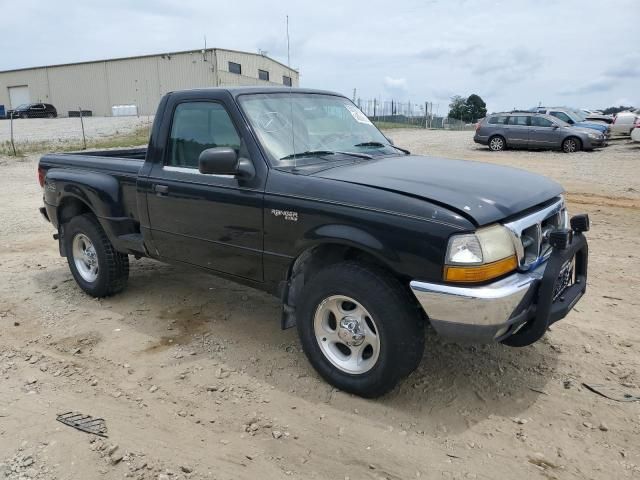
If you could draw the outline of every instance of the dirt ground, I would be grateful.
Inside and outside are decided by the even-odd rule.
[[[609,479],[640,478],[640,402],[620,402],[603,398],[582,386],[583,382],[614,386],[640,396],[638,311],[640,306],[640,252],[640,148],[622,139],[602,151],[569,155],[552,152],[490,152],[473,144],[470,132],[406,131],[389,132],[397,144],[419,153],[507,164],[546,174],[567,186],[570,211],[591,214],[589,289],[575,310],[535,345],[518,350],[499,345],[481,346],[446,344],[429,331],[424,359],[419,369],[387,396],[371,401],[345,394],[324,383],[306,362],[294,330],[280,331],[278,301],[268,295],[206,275],[147,260],[132,261],[129,287],[123,294],[99,301],[82,293],[72,280],[65,259],[59,257],[52,229],[38,214],[42,193],[36,181],[36,154],[25,159],[0,158],[0,478],[19,479],[274,479],[278,478],[321,479],[467,479]],[[56,422],[56,414],[73,410],[105,419],[109,437],[101,439]]]

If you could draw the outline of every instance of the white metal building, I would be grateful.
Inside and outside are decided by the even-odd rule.
[[[145,115],[153,114],[162,95],[172,90],[217,86],[260,85],[299,85],[299,73],[283,64],[264,55],[216,48],[150,55],[12,70],[0,72],[0,105],[4,105],[7,110],[25,103],[49,103],[55,106],[60,116],[67,116],[69,111],[90,110],[94,116],[108,116],[112,114],[112,107],[123,105],[136,105],[138,114]]]

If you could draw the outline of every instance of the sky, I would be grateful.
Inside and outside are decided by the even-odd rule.
[[[208,46],[257,52],[261,50],[281,62],[287,63],[286,14],[289,18],[291,67],[299,69],[301,86],[338,91],[352,98],[354,87],[358,98],[435,103],[433,107],[445,112],[452,96],[476,93],[484,99],[490,112],[538,105],[601,108],[620,104],[640,106],[640,0],[398,0],[394,1],[360,0],[287,1],[241,0],[226,3],[213,0],[81,0],[0,0],[4,28],[0,40],[0,70],[202,48],[206,37]]]

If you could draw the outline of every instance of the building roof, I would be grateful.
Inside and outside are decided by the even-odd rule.
[[[215,48],[207,48],[205,49],[200,49],[169,52],[164,52],[149,54],[107,59],[90,60],[86,61],[57,64],[36,66],[32,67],[25,67],[0,71],[0,74],[14,72],[45,68],[51,68],[67,66],[118,61],[161,56],[195,53],[211,52],[220,51],[238,53],[247,55],[260,56],[280,65],[285,68],[298,73],[298,70],[288,66],[268,56],[256,53],[229,49]]]

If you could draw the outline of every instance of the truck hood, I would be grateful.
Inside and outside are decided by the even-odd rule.
[[[340,166],[314,173],[313,176],[372,187],[420,198],[449,208],[472,220],[479,226],[499,221],[549,200],[563,192],[563,188],[557,183],[543,176],[515,168],[471,161],[457,160],[426,156],[407,155],[398,157],[386,157],[358,163]]]

